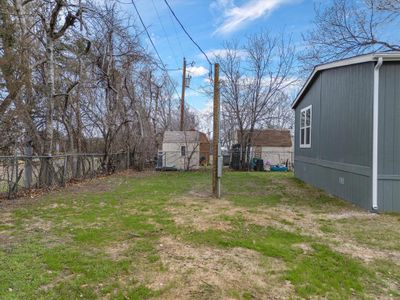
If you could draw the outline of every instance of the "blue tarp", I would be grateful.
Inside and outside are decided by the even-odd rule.
[[[288,170],[289,169],[285,166],[284,166],[274,165],[276,166],[271,166],[270,169],[271,171],[280,172],[287,172]]]

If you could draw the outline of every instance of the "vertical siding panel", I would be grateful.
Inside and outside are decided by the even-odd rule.
[[[384,190],[383,205],[384,211],[392,211],[393,207],[393,185],[392,181],[386,180],[384,182]]]
[[[394,92],[395,94],[394,86],[395,82],[394,81],[394,75],[392,66],[390,66],[390,71],[384,82],[385,86],[384,90],[386,94],[385,98],[383,100],[385,106],[386,106],[384,121],[385,120],[384,150],[385,148],[384,155],[384,162],[385,160],[384,170],[385,174],[393,174],[394,169],[393,168],[393,162],[394,162],[393,158],[394,152],[393,154],[394,146],[393,141],[394,118],[394,101],[395,97]]]
[[[395,211],[400,212],[400,181],[395,181],[393,187],[393,211]]]
[[[384,182],[383,180],[379,180],[378,183],[378,208],[383,211],[385,210],[384,192]]]
[[[360,64],[362,65],[327,70],[322,73],[321,116],[320,146],[321,158],[325,160],[371,166],[371,152],[372,132],[367,129],[372,129],[371,122],[372,111],[369,106],[372,100],[371,90],[368,84],[372,82],[371,66],[367,64]],[[363,72],[369,73],[367,81],[363,80]]]
[[[380,109],[382,112],[380,115],[380,126],[379,133],[380,137],[379,158],[380,165],[379,166],[379,174],[390,175],[396,174],[393,172],[397,167],[394,166],[394,156],[399,154],[397,150],[396,152],[394,141],[394,135],[397,128],[395,128],[397,122],[395,114],[395,109],[398,95],[396,95],[396,85],[400,84],[396,80],[396,74],[397,64],[385,63],[381,69],[380,94]]]
[[[393,144],[394,149],[393,150],[394,155],[393,160],[393,166],[394,164],[393,170],[394,174],[400,174],[400,65],[396,65],[395,72],[395,80],[394,85],[395,91],[393,112],[395,117],[394,117]],[[397,194],[398,198],[400,198],[400,194]]]
[[[379,188],[383,190],[380,194],[379,192],[381,207],[386,211],[400,211],[400,121],[400,63],[396,62],[386,62],[381,66],[380,89],[380,105],[379,144],[379,175],[384,177],[380,181]]]

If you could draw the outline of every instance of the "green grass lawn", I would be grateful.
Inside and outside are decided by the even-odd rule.
[[[63,190],[40,197],[0,206],[0,299],[222,299],[253,299],[328,298],[333,299],[400,298],[400,215],[372,215],[300,182],[289,173],[253,173],[225,172],[222,182],[223,199],[210,198],[210,176],[208,172],[172,173],[125,173],[74,185]]]

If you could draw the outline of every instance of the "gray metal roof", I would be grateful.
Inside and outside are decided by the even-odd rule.
[[[321,71],[334,68],[356,64],[364,63],[366,62],[377,61],[381,56],[384,61],[400,61],[400,52],[391,51],[393,52],[388,52],[374,53],[363,55],[353,57],[341,60],[334,61],[329,63],[323,64],[316,66],[304,85],[293,102],[291,106],[294,109],[301,100],[303,96],[312,82],[315,76]]]
[[[164,134],[163,143],[194,143],[199,142],[199,132],[197,131],[166,131]]]

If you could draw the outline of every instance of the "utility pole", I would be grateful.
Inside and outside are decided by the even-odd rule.
[[[180,131],[184,131],[184,116],[185,102],[185,98],[186,80],[186,60],[184,57],[183,62],[183,66],[182,85],[182,89],[181,102],[180,109],[181,107],[180,124]]]
[[[220,64],[216,63],[214,69],[215,67],[214,74],[214,88],[213,123],[213,150],[212,185],[212,191],[214,195],[218,198],[220,198],[221,191],[220,180],[222,173],[222,164],[220,142],[220,135],[219,137],[220,129],[220,92],[219,69],[219,65]]]

